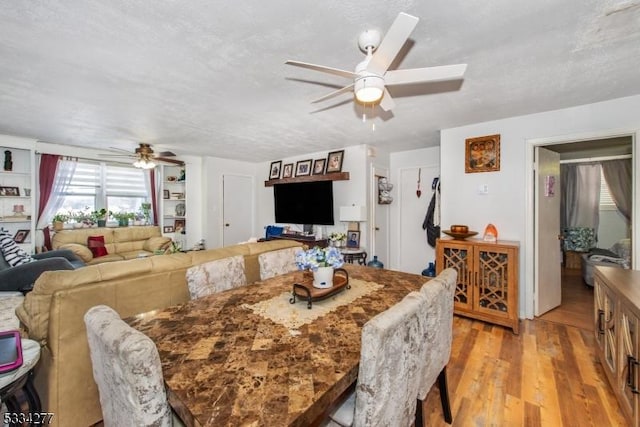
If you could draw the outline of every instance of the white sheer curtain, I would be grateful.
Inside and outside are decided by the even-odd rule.
[[[66,192],[73,176],[75,172],[77,161],[73,159],[66,158],[59,161],[57,167],[52,191],[50,197],[37,225],[37,229],[41,230],[50,224],[57,210],[61,207],[64,200],[61,196],[62,193]]]
[[[601,173],[601,167],[599,163],[572,163],[561,165],[561,180],[562,184],[561,215],[562,228],[584,227],[598,230],[599,220],[600,187]]]
[[[615,203],[617,208],[624,217],[629,221],[631,220],[632,206],[632,164],[631,159],[620,159],[616,160],[605,161],[601,162],[603,174],[611,195]]]

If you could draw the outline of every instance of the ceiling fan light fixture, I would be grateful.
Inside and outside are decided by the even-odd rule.
[[[354,88],[355,96],[358,101],[362,103],[374,103],[382,98],[384,91],[384,80],[380,76],[370,75],[369,76],[363,77],[356,80]]]
[[[149,159],[143,158],[139,158],[141,159],[136,160],[133,164],[134,167],[144,169],[151,169],[155,168],[156,164],[152,161]]]

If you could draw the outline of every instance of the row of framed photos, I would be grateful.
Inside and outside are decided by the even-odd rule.
[[[275,179],[289,178],[302,176],[317,175],[321,175],[331,173],[341,172],[342,168],[344,153],[343,149],[338,151],[330,152],[326,158],[312,160],[312,159],[297,161],[295,165],[295,170],[293,163],[282,165],[282,161],[275,161],[271,163],[269,177],[270,180]]]

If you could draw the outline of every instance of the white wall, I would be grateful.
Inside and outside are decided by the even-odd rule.
[[[442,221],[444,227],[457,223],[468,224],[472,230],[483,231],[488,223],[496,224],[500,239],[516,240],[521,242],[520,255],[520,300],[519,311],[520,317],[532,318],[533,314],[533,260],[528,248],[532,248],[532,236],[526,235],[526,217],[532,213],[532,202],[528,199],[530,189],[525,186],[530,169],[526,159],[531,155],[527,151],[532,149],[527,141],[534,139],[567,137],[579,139],[579,135],[591,136],[598,133],[620,134],[622,130],[627,132],[640,128],[640,95],[542,113],[441,130]],[[495,172],[465,174],[464,169],[465,139],[490,134],[501,134],[501,171]],[[486,195],[478,195],[478,187],[482,184],[487,184],[490,192]]]
[[[440,147],[422,149],[393,153],[390,156],[391,181],[395,186],[392,192],[394,200],[390,206],[391,224],[392,223],[390,245],[391,259],[390,268],[417,274],[427,267],[428,262],[435,262],[435,249],[428,245],[425,231],[422,226],[433,193],[431,189],[432,180],[439,175],[440,167]],[[416,196],[418,169],[421,169],[421,197]]]

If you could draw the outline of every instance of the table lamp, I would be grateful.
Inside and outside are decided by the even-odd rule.
[[[340,213],[339,217],[340,221],[345,222],[349,222],[348,229],[349,230],[359,231],[359,222],[366,221],[367,217],[366,210],[365,206],[358,206],[354,205],[352,206],[344,206],[340,207]]]

